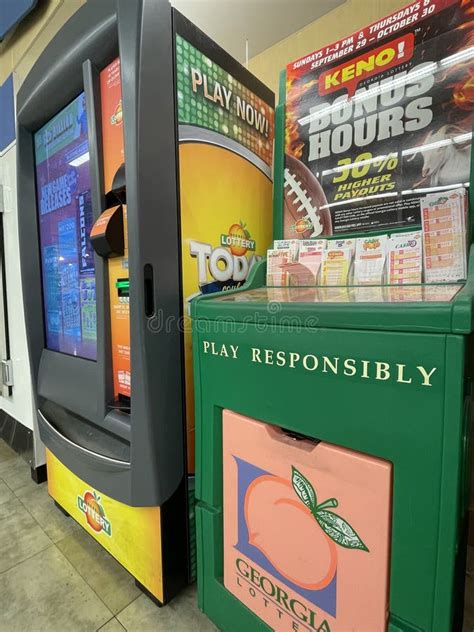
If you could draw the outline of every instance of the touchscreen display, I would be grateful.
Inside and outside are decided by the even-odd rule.
[[[38,219],[42,270],[44,322],[47,348],[56,351],[92,360],[96,359],[97,336],[96,331],[96,294],[94,260],[90,239],[90,232],[93,224],[90,184],[88,134],[84,92],[82,93],[38,131],[34,136]]]

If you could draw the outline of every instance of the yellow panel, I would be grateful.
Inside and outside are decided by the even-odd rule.
[[[222,147],[201,143],[181,143],[179,148],[180,170],[181,224],[182,248],[182,268],[184,307],[185,374],[188,460],[188,471],[194,472],[195,445],[194,424],[194,398],[191,325],[188,313],[189,308],[188,301],[202,290],[202,286],[217,279],[210,263],[203,264],[204,258],[192,254],[197,244],[214,252],[222,251],[222,239],[229,235],[241,233],[245,236],[243,225],[254,244],[254,251],[232,245],[230,252],[241,260],[241,265],[251,268],[256,256],[263,256],[271,240],[271,222],[269,216],[271,207],[272,183],[257,167],[242,157]]]
[[[142,585],[160,601],[163,602],[162,558],[161,547],[161,516],[159,507],[133,507],[122,503],[98,492],[75,475],[58,460],[50,451],[46,450],[48,478],[48,490],[53,499],[132,574]]]

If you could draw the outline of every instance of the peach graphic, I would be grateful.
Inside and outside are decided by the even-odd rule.
[[[241,221],[239,224],[233,224],[230,228],[228,233],[231,238],[235,239],[235,243],[230,245],[230,250],[233,255],[240,256],[244,255],[247,252],[248,248],[241,244],[250,238],[250,234],[246,228],[246,224]]]
[[[303,233],[310,229],[311,229],[312,225],[307,219],[300,219],[295,222],[293,229],[294,228],[295,233],[299,234]]]
[[[309,590],[319,590],[325,588],[332,580],[335,574],[337,565],[337,556],[336,545],[324,532],[315,520],[309,508],[296,499],[293,487],[290,482],[280,477],[265,475],[254,480],[247,489],[245,500],[245,518],[249,533],[249,542],[262,552],[283,577],[294,584]]]
[[[86,512],[86,517],[87,521],[91,528],[97,532],[100,532],[104,526],[94,517],[97,517],[103,516],[104,513],[102,508],[95,497],[92,493],[88,491],[84,495],[84,502],[91,510]]]

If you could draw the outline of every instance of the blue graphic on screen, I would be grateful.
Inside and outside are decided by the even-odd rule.
[[[97,352],[95,276],[93,252],[90,241],[90,233],[93,223],[90,182],[88,132],[84,93],[82,93],[34,135],[35,149],[36,178],[43,286],[43,299],[46,345],[49,349],[95,361]]]

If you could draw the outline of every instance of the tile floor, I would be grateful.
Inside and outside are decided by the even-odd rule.
[[[36,485],[31,479],[29,466],[0,439],[0,632],[96,632],[125,632],[215,632],[216,628],[197,608],[195,587],[190,587],[166,607],[159,609],[135,587],[133,578],[73,520],[64,516],[54,505],[47,493],[47,484]]]
[[[0,439],[0,632],[97,632],[196,632],[213,632],[217,630],[197,608],[195,587],[190,587],[166,607],[159,609],[135,587],[133,578],[78,525],[59,511],[48,496],[46,484],[37,485],[31,480],[29,466]],[[474,549],[470,549],[466,582],[466,612],[463,632],[474,632]]]
[[[464,619],[463,632],[474,632],[474,547],[468,547],[467,566],[465,590],[465,606]]]

